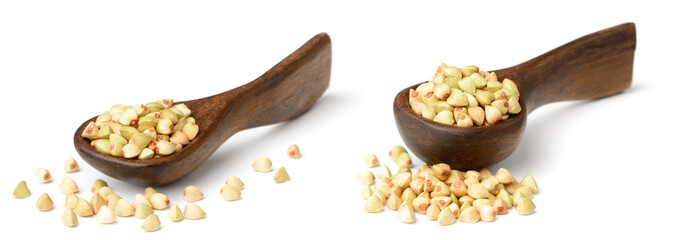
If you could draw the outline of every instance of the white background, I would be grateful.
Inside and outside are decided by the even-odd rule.
[[[626,2],[568,1],[559,3],[455,2],[451,1],[402,4],[392,1],[368,3],[335,3],[282,1],[235,3],[215,1],[1,1],[0,6],[0,120],[2,236],[51,239],[61,237],[112,239],[150,237],[266,238],[281,237],[287,239],[457,237],[461,239],[482,238],[605,237],[669,237],[676,223],[676,133],[676,24],[675,7],[649,1]],[[621,94],[599,100],[558,103],[545,106],[530,114],[526,131],[518,148],[509,158],[489,168],[493,171],[506,166],[518,179],[529,173],[536,178],[541,191],[534,197],[537,213],[523,218],[512,211],[491,223],[457,224],[441,227],[418,214],[416,224],[401,224],[393,211],[365,214],[355,174],[364,168],[364,155],[373,151],[387,166],[396,167],[385,154],[392,145],[403,144],[393,121],[392,101],[397,91],[428,78],[440,62],[458,66],[474,64],[488,70],[513,66],[584,35],[625,22],[637,23],[637,46],[632,87]],[[146,187],[123,183],[100,173],[81,160],[72,146],[73,131],[84,121],[118,103],[132,104],[170,97],[178,101],[198,98],[226,91],[255,79],[317,33],[328,32],[332,38],[333,60],[330,87],[310,112],[294,121],[237,133],[190,175],[172,184],[156,188],[182,207],[186,203],[181,196],[185,185],[197,185],[207,197],[198,203],[208,214],[206,220],[169,222],[165,211],[158,211],[163,229],[149,235],[140,229],[142,220],[122,217],[113,225],[100,225],[92,218],[80,218],[80,225],[71,229],[60,224],[65,196],[58,191],[64,161],[70,154],[78,160],[82,171],[71,174],[82,190],[79,196],[90,199],[89,187],[97,177],[106,180],[116,193],[129,201]],[[262,154],[271,158],[275,167],[285,166],[292,178],[289,183],[275,184],[271,174],[254,173],[248,165]],[[241,201],[223,202],[217,191],[230,175],[238,175],[246,184]],[[51,212],[38,212],[34,205],[40,194],[49,193],[56,205]],[[15,199],[10,195],[19,180],[26,180],[33,195],[26,199]],[[49,184],[38,184],[33,176],[38,167],[47,167],[55,178]],[[294,142],[301,146],[302,160],[287,159],[283,152]],[[414,158],[415,168],[424,163]],[[255,109],[241,114],[257,114]]]

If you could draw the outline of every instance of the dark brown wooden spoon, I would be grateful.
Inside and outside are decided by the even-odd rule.
[[[293,119],[307,112],[327,88],[329,84],[331,63],[331,41],[327,33],[320,33],[307,42],[297,50],[254,81],[229,91],[208,97],[184,102],[192,111],[192,115],[201,129],[192,142],[172,155],[145,160],[132,160],[100,154],[90,145],[90,141],[80,136],[89,121],[93,121],[96,117],[86,121],[75,131],[74,142],[76,150],[85,161],[98,170],[114,178],[141,185],[158,185],[172,182],[188,174],[202,163],[230,137],[239,131]]]
[[[508,157],[517,147],[525,130],[527,115],[538,107],[552,102],[572,100],[594,99],[620,93],[631,85],[634,54],[636,43],[635,23],[626,23],[587,35],[519,65],[495,71],[499,79],[508,78],[514,80],[519,88],[522,111],[506,120],[494,125],[463,128],[437,123],[417,115],[412,111],[408,103],[409,89],[415,89],[419,84],[406,88],[395,96],[393,109],[398,130],[407,147],[419,158],[429,164],[447,163],[454,169],[477,169],[490,166]]]

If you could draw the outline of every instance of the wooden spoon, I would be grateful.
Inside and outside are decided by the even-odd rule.
[[[516,82],[520,92],[521,112],[495,125],[464,128],[437,123],[417,115],[411,109],[408,103],[409,89],[415,89],[419,84],[406,88],[395,96],[393,109],[398,130],[408,148],[419,158],[429,164],[447,163],[454,169],[468,170],[490,166],[508,157],[517,147],[525,130],[527,115],[532,111],[545,104],[559,101],[593,99],[604,97],[619,93],[628,88],[631,84],[636,35],[634,23],[626,23],[587,35],[521,64],[508,68],[495,71],[499,79],[508,78]]]
[[[86,121],[76,130],[74,137],[74,145],[81,157],[96,169],[114,178],[141,185],[158,185],[172,182],[188,174],[202,163],[230,137],[239,131],[293,119],[307,112],[327,88],[329,84],[331,63],[331,41],[327,33],[320,33],[307,42],[297,50],[254,81],[229,91],[208,97],[184,102],[192,111],[192,115],[201,129],[195,139],[181,150],[168,156],[144,160],[120,158],[101,154],[91,145],[89,140],[81,136],[88,122],[94,121],[96,117]]]

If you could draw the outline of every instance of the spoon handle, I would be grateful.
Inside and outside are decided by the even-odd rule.
[[[518,81],[519,88],[525,90],[524,92],[528,113],[545,104],[559,101],[593,99],[599,98],[619,93],[628,88],[631,84],[634,54],[636,43],[636,32],[634,23],[626,23],[584,36],[515,67],[515,77]]]
[[[298,49],[254,81],[227,92],[231,97],[232,101],[221,120],[220,126],[227,126],[228,132],[221,135],[227,138],[233,133],[243,130],[290,120],[296,118],[309,110],[328,87],[329,83],[331,66],[331,41],[327,33],[319,33]],[[242,114],[229,114],[229,112],[236,113]]]

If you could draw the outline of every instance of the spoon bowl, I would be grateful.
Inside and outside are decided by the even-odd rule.
[[[410,108],[408,95],[410,89],[415,89],[419,84],[404,89],[395,96],[393,108],[397,128],[404,142],[413,154],[428,164],[447,163],[454,169],[467,170],[488,167],[508,157],[517,147],[525,130],[528,114],[542,105],[559,101],[591,99],[601,98],[622,92],[630,86],[632,78],[633,61],[636,42],[635,23],[626,23],[587,35],[521,64],[511,67],[494,71],[499,79],[509,78],[515,82],[520,92],[519,101],[522,111],[496,124],[487,126],[476,126],[465,128],[438,123],[419,116]]]
[[[329,84],[331,63],[331,41],[327,33],[320,33],[307,42],[297,50],[254,81],[229,91],[208,97],[184,102],[192,111],[191,116],[195,118],[200,130],[196,137],[182,149],[170,155],[143,160],[122,158],[101,154],[90,144],[90,140],[81,136],[88,122],[96,120],[96,116],[86,121],[75,131],[74,138],[75,149],[82,158],[92,166],[107,175],[117,179],[140,185],[158,185],[170,183],[188,174],[211,156],[226,140],[239,131],[289,120],[296,118],[309,110],[327,88]]]

